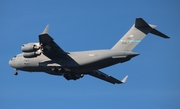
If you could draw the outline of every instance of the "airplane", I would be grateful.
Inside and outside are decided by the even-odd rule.
[[[130,59],[139,55],[139,53],[131,51],[142,41],[142,39],[149,33],[159,36],[163,38],[171,38],[157,30],[155,25],[149,24],[141,18],[137,18],[136,17],[135,22],[131,28],[129,30],[111,49],[94,50],[75,52],[67,52],[65,51],[59,46],[55,43],[53,38],[48,34],[49,25],[47,25],[43,32],[39,35],[39,42],[35,43],[33,43],[23,44],[21,48],[22,52],[22,53],[19,54],[10,59],[9,64],[12,68],[16,68],[15,69],[14,75],[18,75],[18,70],[30,72],[44,72],[52,75],[63,76],[65,79],[70,80],[76,80],[81,78],[85,75],[89,75],[103,80],[110,83],[115,84],[120,84],[125,83],[129,75],[125,76],[122,80],[119,80],[113,77],[106,74],[99,70],[100,69],[120,63],[123,63],[127,61],[132,60]]]

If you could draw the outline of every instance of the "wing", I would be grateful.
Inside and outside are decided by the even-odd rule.
[[[123,80],[121,81],[117,79],[102,72],[98,70],[94,70],[96,71],[93,71],[89,73],[88,74],[95,77],[103,80],[109,82],[113,84],[120,84],[125,83],[128,77],[129,76],[125,76]]]
[[[47,25],[42,34],[39,35],[39,42],[41,46],[44,56],[45,55],[51,58],[60,57],[60,56],[63,57],[61,56],[65,57],[68,56],[66,55],[68,54],[55,43],[53,38],[48,34],[48,31],[49,25]]]

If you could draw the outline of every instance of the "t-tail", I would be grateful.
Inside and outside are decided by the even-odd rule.
[[[112,47],[112,49],[116,49],[126,51],[132,51],[143,39],[148,33],[152,33],[153,34],[159,36],[163,38],[169,38],[168,36],[155,29],[157,27],[154,25],[148,24],[141,18],[136,18],[135,23],[125,35]]]

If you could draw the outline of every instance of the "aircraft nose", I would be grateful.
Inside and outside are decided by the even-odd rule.
[[[12,66],[12,59],[9,60],[9,65]]]
[[[13,59],[10,59],[9,62],[9,64],[12,68],[13,66]]]

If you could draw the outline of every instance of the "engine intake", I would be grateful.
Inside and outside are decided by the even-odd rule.
[[[23,44],[21,48],[22,52],[32,52],[37,50],[41,48],[40,47],[39,43],[29,43],[27,44]]]

